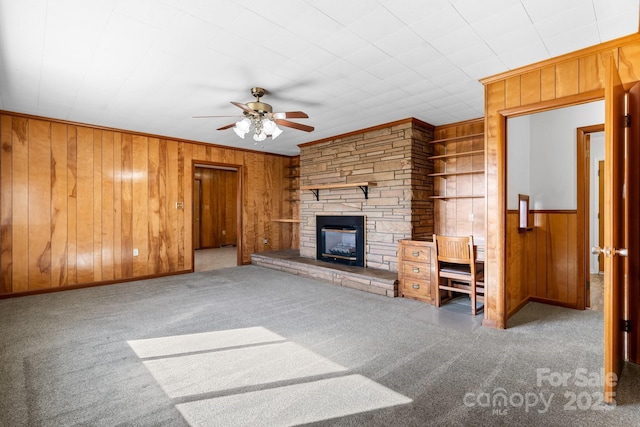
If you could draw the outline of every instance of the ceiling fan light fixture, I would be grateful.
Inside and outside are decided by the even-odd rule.
[[[283,131],[278,126],[274,124],[274,129],[271,134],[272,139],[275,140]]]
[[[281,113],[274,113],[273,115],[274,119],[278,120],[285,119],[286,119],[286,113],[279,112]]]
[[[263,141],[267,138],[267,135],[263,132],[259,133],[254,134],[253,139],[258,142]]]
[[[267,118],[263,118],[262,121],[262,127],[265,134],[270,135],[272,134],[276,125],[273,121]]]
[[[241,138],[244,139],[244,136],[249,132],[251,124],[251,121],[247,118],[243,118],[243,119],[237,122],[233,128],[234,132]]]

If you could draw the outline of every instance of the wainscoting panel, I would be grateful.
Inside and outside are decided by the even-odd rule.
[[[577,263],[578,253],[577,216],[576,211],[533,211],[534,227],[529,231],[518,231],[518,211],[509,211],[507,215],[507,281],[508,285],[507,308],[509,313],[515,312],[530,299],[576,308],[579,306],[580,297],[584,294],[584,283],[578,283],[578,267]]]

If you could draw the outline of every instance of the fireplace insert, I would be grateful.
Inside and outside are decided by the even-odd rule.
[[[365,262],[364,258],[365,252],[365,216],[325,216],[317,215],[316,220],[317,248],[317,259],[323,261],[355,266],[365,267]]]

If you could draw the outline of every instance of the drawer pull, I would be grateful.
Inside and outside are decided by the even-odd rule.
[[[418,273],[420,272],[420,268],[418,267],[413,267],[412,270],[414,273]]]
[[[420,285],[416,283],[413,283],[412,287],[414,288],[412,289],[419,289],[420,287]]]
[[[412,254],[412,256],[417,257],[419,257],[420,253],[419,251],[413,251]]]

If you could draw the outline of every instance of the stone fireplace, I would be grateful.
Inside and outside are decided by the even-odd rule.
[[[301,186],[320,186],[323,190],[300,190],[300,256],[313,259],[318,257],[320,237],[317,230],[317,218],[324,216],[358,216],[363,218],[366,237],[364,244],[363,267],[367,267],[394,272],[398,271],[397,247],[400,239],[428,238],[433,232],[433,201],[429,197],[433,192],[433,178],[428,175],[433,172],[433,164],[427,157],[432,154],[433,126],[415,119],[407,119],[324,140],[316,141],[300,145],[300,168]],[[373,183],[366,191],[353,185],[362,182]],[[335,251],[349,250],[346,244]],[[340,188],[333,184],[346,184]]]
[[[328,216],[320,215],[316,217],[316,241],[318,242],[316,250],[316,258],[322,261],[361,267],[365,266],[365,216]]]

